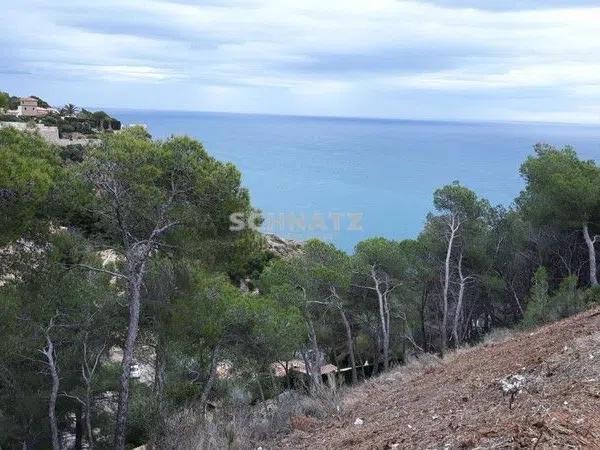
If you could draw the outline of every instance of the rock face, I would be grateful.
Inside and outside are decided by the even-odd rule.
[[[265,234],[264,236],[267,247],[267,251],[276,257],[285,258],[296,256],[302,253],[303,242],[290,239],[285,239],[273,234]]]

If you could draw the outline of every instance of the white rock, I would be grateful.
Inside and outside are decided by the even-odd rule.
[[[364,421],[360,418],[356,418],[355,422],[354,420],[354,425],[356,426],[360,426],[364,424]]]
[[[500,381],[502,389],[505,394],[511,394],[520,392],[525,384],[526,379],[524,376],[516,374],[517,375],[511,375]]]

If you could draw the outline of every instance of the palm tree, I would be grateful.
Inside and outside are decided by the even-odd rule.
[[[61,110],[61,114],[67,116],[75,116],[78,110],[78,108],[74,105],[70,103],[64,106]]]

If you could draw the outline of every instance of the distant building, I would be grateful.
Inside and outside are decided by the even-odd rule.
[[[292,385],[296,385],[298,380],[303,379],[302,384],[304,386],[309,377],[309,374],[304,361],[296,359],[288,361],[280,361],[271,364],[271,372],[276,378],[289,377],[292,379]],[[320,372],[322,380],[327,383],[330,387],[334,388],[336,385],[336,373],[338,372],[338,368],[332,364],[323,364],[320,368]]]
[[[296,372],[304,374],[308,374],[304,361],[295,359],[296,360],[292,360],[284,362],[276,362],[271,364],[271,368],[274,376],[277,377],[283,377],[287,375],[291,372]],[[332,364],[323,364],[320,368],[321,375],[325,375],[337,372],[338,368]]]
[[[57,113],[57,110],[53,108],[44,108],[38,106],[38,99],[31,97],[24,97],[19,99],[19,105],[16,110],[10,110],[6,113],[20,117],[42,117],[47,115],[51,113]]]
[[[17,115],[27,117],[38,117],[38,100],[34,98],[30,97],[24,97],[20,99],[20,103],[17,109]]]

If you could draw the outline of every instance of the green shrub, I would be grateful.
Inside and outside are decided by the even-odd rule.
[[[132,400],[130,406],[128,419],[127,442],[134,447],[140,446],[148,442],[153,430],[155,430],[157,422],[157,406],[154,400],[155,398],[150,388],[134,381]]]
[[[577,289],[577,276],[570,276],[562,280],[558,289],[550,296],[548,289],[548,275],[545,267],[541,267],[536,270],[532,282],[531,294],[523,320],[522,325],[527,328],[559,320],[582,311],[587,306],[589,295],[596,295],[596,298],[600,299],[600,289],[594,290],[592,294]]]
[[[4,114],[0,114],[0,121],[7,122],[23,122],[23,120],[19,117],[12,115]]]
[[[59,132],[62,136],[63,133],[70,133],[75,132],[75,128],[72,124],[68,123],[65,123],[60,126],[59,127]]]
[[[83,145],[79,144],[71,144],[73,145],[68,145],[60,149],[60,155],[63,161],[82,162],[85,154],[86,149]]]
[[[600,285],[596,286],[593,286],[584,291],[584,302],[586,306],[589,305],[600,305]]]
[[[523,318],[522,325],[527,328],[544,322],[545,316],[545,312],[549,299],[548,272],[542,265],[535,272],[532,278],[532,285],[526,311]]]
[[[50,126],[57,126],[59,125],[61,121],[60,117],[58,117],[55,115],[49,115],[40,119],[40,121],[43,125]]]
[[[181,405],[192,400],[200,397],[202,390],[202,385],[198,383],[193,383],[185,381],[179,382],[171,382],[167,387],[166,396],[170,402],[177,405]]]
[[[550,309],[551,320],[558,320],[572,315],[582,311],[585,307],[585,292],[577,289],[577,276],[571,276],[564,279],[561,283],[557,292],[552,296],[550,304]]]

